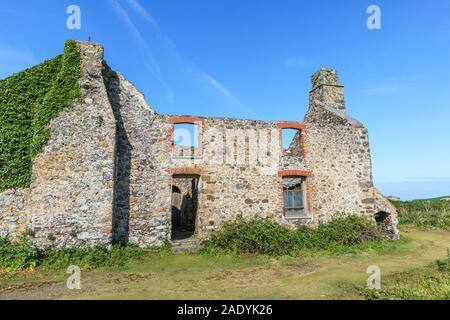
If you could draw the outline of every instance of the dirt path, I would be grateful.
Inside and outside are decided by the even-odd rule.
[[[381,269],[383,282],[383,275],[417,266],[423,266],[446,256],[446,249],[450,247],[450,232],[437,230],[427,231],[410,229],[403,231],[404,240],[394,249],[383,253],[369,252],[335,257],[289,258],[274,259],[258,256],[232,257],[214,257],[196,254],[176,255],[152,255],[123,269],[105,269],[82,273],[82,290],[67,290],[65,283],[67,275],[62,272],[57,274],[35,272],[30,275],[8,278],[0,277],[0,299],[326,299],[353,298],[338,285],[345,282],[364,283],[368,276],[366,272],[368,265],[378,265]]]

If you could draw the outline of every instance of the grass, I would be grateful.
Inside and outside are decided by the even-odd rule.
[[[368,289],[360,285],[353,286],[352,290],[362,298],[372,300],[450,300],[450,251],[447,259],[438,260],[434,263],[424,267],[415,267],[408,270],[394,273],[389,275],[383,280],[384,284],[379,290]]]
[[[394,201],[392,202],[395,206],[397,208],[400,224],[408,224],[423,228],[427,228],[432,227],[437,228],[450,229],[450,201],[440,199],[448,197],[439,197],[441,198],[407,201]]]
[[[142,256],[140,260],[131,260],[126,266],[112,266],[82,271],[82,289],[73,291],[66,289],[65,282],[68,276],[64,270],[51,270],[38,268],[35,272],[26,272],[0,275],[0,299],[25,299],[167,299],[363,299],[368,298],[352,288],[365,285],[368,276],[366,270],[369,265],[377,264],[382,270],[382,286],[388,285],[396,274],[416,268],[420,269],[433,263],[437,259],[445,259],[450,240],[450,232],[443,230],[426,230],[410,227],[402,227],[402,240],[392,246],[375,249],[361,250],[349,253],[342,252],[338,255],[327,253],[311,256],[283,256],[275,258],[267,255],[244,254],[238,255],[184,254],[177,255],[167,252],[149,252]]]
[[[101,267],[116,266],[124,266],[131,260],[140,258],[145,252],[136,246],[130,245],[125,246],[119,245],[115,245],[109,249],[103,246],[98,246],[87,248],[70,248],[58,250],[48,249],[39,249],[33,246],[31,242],[24,236],[22,238],[14,240],[6,238],[0,238],[0,271],[6,272],[31,271],[38,267],[51,270],[58,270],[66,268],[71,265],[76,265],[84,269],[92,269]]]
[[[200,253],[176,255],[166,249],[158,251],[142,251],[135,248],[117,247],[110,251],[100,248],[54,251],[32,251],[24,241],[11,246],[7,243],[0,247],[0,264],[12,266],[21,271],[10,273],[0,273],[0,299],[216,299],[450,299],[450,259],[449,255],[450,230],[439,222],[447,213],[446,204],[434,201],[430,210],[426,208],[428,202],[418,201],[400,204],[404,211],[401,217],[401,241],[386,241],[380,238],[376,228],[355,217],[335,221],[314,231],[304,229],[289,231],[266,220],[239,221],[218,232],[206,246],[206,250]],[[64,269],[71,263],[82,267],[82,290],[68,290],[65,285],[68,276]],[[372,265],[380,266],[382,276],[382,289],[377,291],[366,289],[367,268]],[[411,212],[416,212],[419,218],[411,219]],[[277,250],[281,246],[286,246],[282,251]],[[285,250],[297,246],[297,250]],[[435,211],[436,215],[426,216]]]

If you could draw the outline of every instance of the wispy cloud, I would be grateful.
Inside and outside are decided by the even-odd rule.
[[[166,35],[162,32],[156,20],[150,12],[137,0],[127,0],[128,3],[131,8],[132,9],[145,20],[155,29],[157,36],[164,40],[167,45],[171,47],[176,47],[175,43]]]
[[[146,10],[141,4],[138,0],[127,0],[128,3],[132,9],[140,15],[155,28],[158,30],[160,30],[158,24],[151,14],[151,13]]]
[[[218,92],[233,104],[238,106],[242,106],[242,103],[233,95],[231,91],[227,88],[218,80],[208,73],[201,70],[184,57],[177,51],[175,42],[170,39],[167,35],[163,33],[159,27],[158,23],[151,13],[137,0],[127,0],[128,5],[133,11],[144,19],[153,27],[157,37],[163,40],[174,56],[184,63],[187,70],[191,70],[190,76],[196,77]],[[167,87],[167,92],[166,96],[169,102],[173,103],[175,96],[175,92],[168,88],[163,78],[163,75],[160,66],[155,58],[151,49],[140,32],[127,13],[117,0],[109,0],[112,6],[120,18],[127,26],[133,35],[144,54],[147,58],[146,64],[156,78]]]
[[[234,101],[235,103],[240,104],[239,100],[235,98],[229,89],[228,89],[215,78],[209,74],[201,71],[199,71],[199,75],[200,75],[202,79],[208,83],[219,91],[226,97]]]
[[[174,94],[173,90],[169,88],[164,79],[159,65],[150,47],[138,29],[133,22],[130,17],[117,0],[108,0],[116,13],[130,31],[140,48],[142,54],[144,58],[144,63],[147,68],[158,81],[162,84],[166,91],[166,95],[169,102],[172,103],[173,101]],[[136,1],[129,0],[130,3],[137,3],[137,8],[143,7]]]

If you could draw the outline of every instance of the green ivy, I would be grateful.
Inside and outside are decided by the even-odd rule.
[[[81,100],[81,93],[78,81],[81,75],[81,58],[78,46],[74,41],[67,41],[65,45],[64,54],[0,81],[0,190],[29,187],[31,179],[32,162],[48,139],[50,133],[49,122],[58,115],[61,110],[72,105],[72,103]]]

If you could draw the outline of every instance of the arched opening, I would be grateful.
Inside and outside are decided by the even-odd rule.
[[[172,229],[171,240],[182,240],[187,239],[193,236],[195,232],[198,206],[198,192],[199,178],[198,176],[184,175],[174,175],[172,181],[172,202],[171,206],[172,210]]]
[[[378,224],[386,224],[389,216],[390,216],[390,214],[386,212],[380,211],[375,214],[375,219]]]
[[[375,219],[378,225],[382,227],[385,231],[390,239],[395,240],[399,239],[399,233],[397,227],[397,222],[393,215],[391,213],[383,211],[378,211],[375,215]]]

